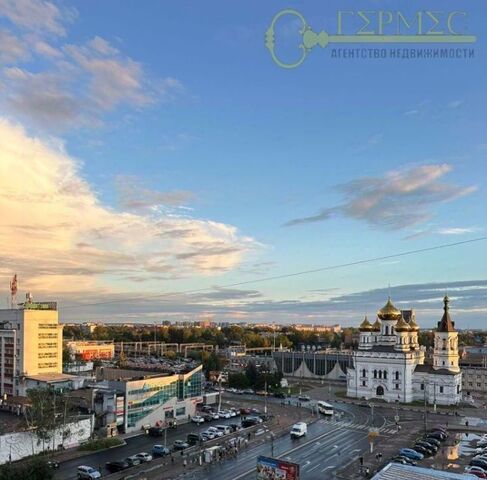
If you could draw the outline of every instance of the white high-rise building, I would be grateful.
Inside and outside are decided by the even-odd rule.
[[[458,336],[449,312],[449,298],[444,296],[444,312],[435,332],[433,361],[433,365],[425,364],[425,348],[419,345],[418,338],[419,327],[415,319],[414,311],[401,311],[394,306],[390,298],[384,307],[378,311],[376,321],[372,324],[365,318],[359,328],[360,334],[359,346],[354,355],[354,367],[347,370],[347,396],[368,399],[379,398],[391,402],[409,403],[415,400],[423,400],[431,404],[458,404],[461,399],[461,374],[458,362]],[[404,320],[407,312],[408,321]]]
[[[10,309],[0,310],[0,393],[2,398],[10,396],[26,396],[26,378],[34,379],[41,376],[48,379],[54,375],[62,373],[62,325],[59,326],[57,306],[56,302],[32,302],[30,296],[25,304],[16,309]]]

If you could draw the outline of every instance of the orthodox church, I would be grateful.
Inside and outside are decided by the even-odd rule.
[[[434,333],[434,347],[432,364],[425,364],[425,347],[419,345],[418,336],[419,329],[413,310],[399,310],[393,304],[390,298],[382,309],[378,311],[376,320],[371,324],[366,316],[359,328],[360,336],[358,349],[354,353],[354,366],[347,371],[347,396],[366,399],[379,398],[389,402],[409,403],[416,400],[425,401],[430,404],[446,405],[459,403],[461,399],[461,374],[459,366],[458,341],[458,334],[449,312],[449,299],[446,295],[444,299],[443,315]]]

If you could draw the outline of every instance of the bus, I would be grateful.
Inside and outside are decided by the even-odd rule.
[[[326,402],[322,401],[318,401],[317,403],[318,409],[319,412],[325,415],[333,415],[334,411],[333,406]]]

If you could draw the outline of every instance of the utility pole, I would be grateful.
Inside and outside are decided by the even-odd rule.
[[[265,401],[264,406],[264,413],[267,414],[267,374],[266,372],[265,385],[265,389],[264,387],[265,392],[265,396],[264,401]]]

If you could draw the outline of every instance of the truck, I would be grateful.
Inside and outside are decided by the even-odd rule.
[[[306,435],[307,433],[307,424],[304,422],[299,422],[295,424],[294,424],[290,432],[291,439],[292,438],[298,438]]]

